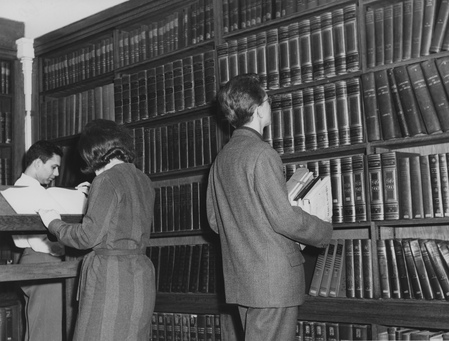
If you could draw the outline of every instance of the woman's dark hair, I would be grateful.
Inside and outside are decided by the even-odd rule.
[[[83,173],[92,173],[102,168],[115,158],[123,161],[129,163],[133,162],[135,156],[133,138],[125,127],[119,125],[114,121],[102,119],[97,119],[88,123],[81,134],[78,145],[78,148],[81,156],[86,163],[87,167],[83,169]]]
[[[266,94],[262,88],[257,74],[243,74],[234,77],[223,86],[220,90],[217,97],[222,111],[229,123],[236,128],[238,128],[251,121],[253,114],[257,107],[262,104]]]
[[[55,144],[49,141],[43,140],[39,140],[32,145],[28,150],[25,155],[24,161],[24,165],[25,169],[32,164],[33,161],[37,159],[41,159],[44,164],[55,155],[59,155],[62,159],[63,155],[63,152],[61,148]]]

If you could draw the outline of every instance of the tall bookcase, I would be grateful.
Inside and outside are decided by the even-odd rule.
[[[84,124],[94,117],[110,118],[130,128],[134,133],[138,155],[137,164],[155,183],[157,190],[156,211],[150,256],[155,260],[154,250],[164,251],[187,245],[218,245],[216,236],[210,233],[204,218],[204,190],[209,166],[214,156],[229,137],[229,128],[215,116],[214,94],[221,84],[235,74],[246,72],[258,72],[272,98],[272,124],[263,137],[280,153],[288,175],[299,164],[305,164],[317,174],[331,175],[334,193],[334,238],[370,240],[373,291],[372,298],[324,297],[308,296],[300,311],[300,319],[306,320],[370,325],[372,339],[389,326],[429,329],[447,329],[449,306],[446,300],[384,298],[377,248],[382,240],[417,238],[448,240],[448,216],[408,217],[401,213],[406,201],[396,178],[386,178],[398,189],[380,205],[374,192],[385,190],[378,186],[372,160],[388,151],[412,152],[424,155],[446,153],[448,136],[444,115],[430,121],[422,93],[435,91],[431,78],[405,86],[398,75],[405,68],[410,78],[434,60],[439,63],[449,56],[448,46],[437,47],[438,13],[447,13],[446,2],[437,11],[432,1],[339,0],[335,1],[259,1],[199,0],[195,1],[133,1],[114,7],[36,39],[35,46],[38,63],[39,130],[41,138],[49,138],[61,144],[69,156]],[[184,313],[215,314],[233,311],[225,303],[221,291],[176,292],[160,282],[155,311]],[[62,185],[72,186],[80,179],[73,158],[68,157],[60,179]],[[441,96],[446,96],[446,73],[436,74],[443,84]],[[363,171],[355,176],[353,165],[357,160]],[[447,110],[446,103],[433,100],[435,113],[440,105]],[[238,338],[225,326],[224,332],[229,339]],[[424,120],[424,130],[415,122]],[[415,103],[415,117],[410,103]]]

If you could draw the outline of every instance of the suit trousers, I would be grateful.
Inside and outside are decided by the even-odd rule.
[[[245,339],[247,341],[294,341],[295,338],[299,306],[275,308],[255,308],[240,306],[239,304],[238,308],[244,331]]]
[[[25,305],[25,315],[26,327],[24,341],[63,341],[63,289],[62,280],[38,280],[23,282],[27,284],[20,287],[24,293]],[[23,253],[19,263],[24,264],[61,262],[61,258],[52,256],[48,254],[33,251],[31,248],[26,248]]]

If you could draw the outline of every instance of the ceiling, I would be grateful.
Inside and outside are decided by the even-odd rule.
[[[130,0],[0,0],[0,17],[25,23],[25,37],[33,39],[77,21],[106,9]]]

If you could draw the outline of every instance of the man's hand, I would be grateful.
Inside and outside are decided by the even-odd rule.
[[[53,210],[40,209],[38,212],[46,228],[47,226],[47,229],[50,223],[50,222],[56,219],[57,219],[61,220],[61,216],[57,211]]]

